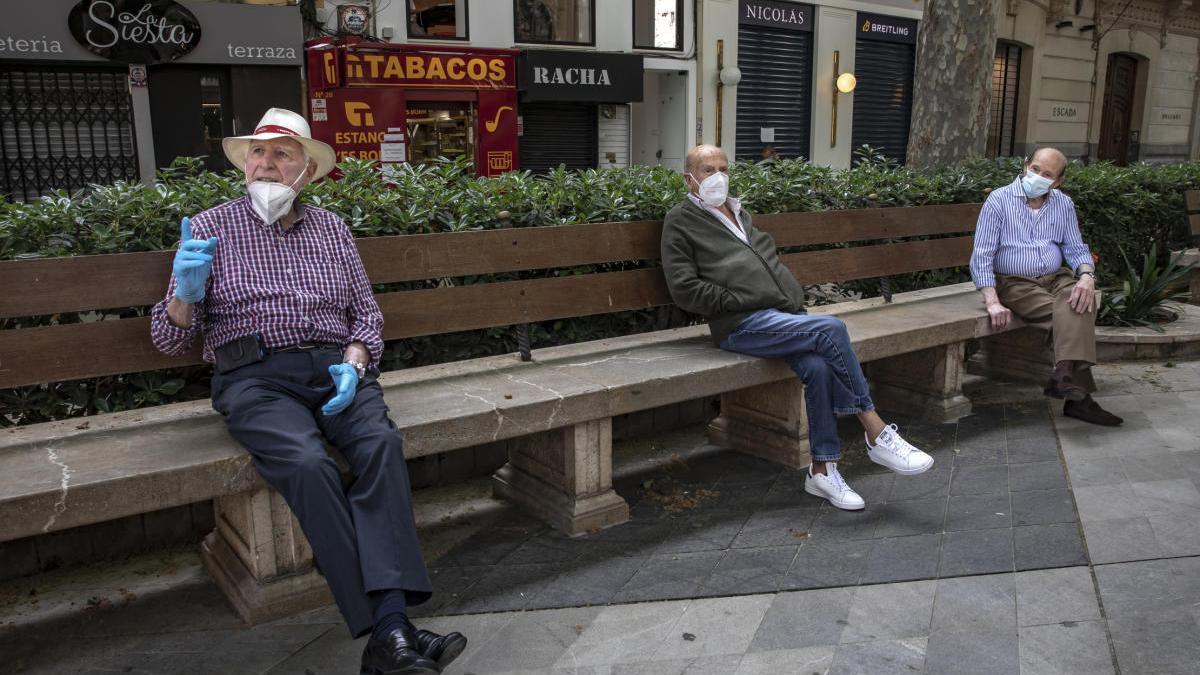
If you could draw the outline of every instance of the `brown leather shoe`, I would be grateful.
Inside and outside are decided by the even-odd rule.
[[[1085,400],[1088,396],[1087,390],[1082,386],[1074,381],[1071,375],[1056,375],[1047,383],[1044,389],[1045,395],[1058,399],[1064,399],[1070,402],[1077,402]]]
[[[1080,401],[1067,400],[1064,404],[1063,414],[1089,423],[1105,426],[1118,426],[1123,423],[1123,419],[1101,408],[1097,402],[1089,395]]]

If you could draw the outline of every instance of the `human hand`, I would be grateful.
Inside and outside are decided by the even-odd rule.
[[[1005,328],[1011,320],[1012,314],[1010,310],[998,302],[987,304],[987,310],[991,321],[991,325],[994,330],[1001,330]]]
[[[1078,279],[1071,293],[1069,304],[1073,310],[1080,314],[1091,313],[1095,307],[1095,283],[1093,274],[1085,274]]]
[[[176,279],[175,296],[185,303],[196,304],[205,297],[205,285],[211,271],[213,257],[218,241],[215,236],[206,241],[193,239],[191,234],[190,219],[185,216],[181,222],[181,236],[180,245],[174,258],[173,269]]]
[[[340,413],[350,405],[354,398],[359,379],[355,367],[348,363],[341,363],[329,366],[330,374],[336,387],[336,393],[322,408],[322,413],[327,416]]]

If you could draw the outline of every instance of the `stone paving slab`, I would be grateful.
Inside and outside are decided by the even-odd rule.
[[[869,504],[863,512],[845,512],[803,492],[804,473],[697,441],[698,429],[661,448],[647,470],[618,474],[614,486],[631,504],[632,521],[598,533],[572,539],[513,511],[430,564],[441,600],[415,610],[416,615],[457,614],[638,602],[883,583],[1080,565],[1088,562],[1051,417],[1039,400],[1031,404],[984,405],[956,424],[934,425],[903,421],[902,433],[937,459],[935,469],[916,477],[897,476],[865,459],[859,428],[844,420],[842,472]],[[1163,519],[1175,516],[1167,505],[1185,493],[1183,484],[1148,485],[1145,499],[1162,502],[1156,513]]]

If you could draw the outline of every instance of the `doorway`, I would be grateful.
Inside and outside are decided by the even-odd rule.
[[[1138,62],[1134,57],[1126,54],[1113,54],[1109,56],[1098,151],[1098,158],[1122,166],[1127,165],[1130,159],[1131,129],[1137,80]]]

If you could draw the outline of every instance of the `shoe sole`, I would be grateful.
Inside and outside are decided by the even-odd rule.
[[[926,472],[934,466],[935,462],[931,462],[927,465],[923,467],[904,469],[893,467],[879,460],[874,456],[873,451],[869,450],[867,455],[873,462],[890,470],[899,475],[909,476],[914,475],[918,475]]]
[[[416,668],[410,668],[402,670],[384,670],[376,668],[360,668],[360,675],[440,675],[442,669],[438,668],[432,668],[418,667]]]
[[[833,506],[842,510],[852,511],[856,511],[865,509],[865,503],[861,506],[855,506],[853,507],[840,505],[827,495],[816,489],[810,489],[806,481],[806,483],[804,488],[806,493],[826,500]]]
[[[468,642],[465,636],[460,635],[447,641],[441,654],[436,662],[438,667],[444,669],[463,652]]]

